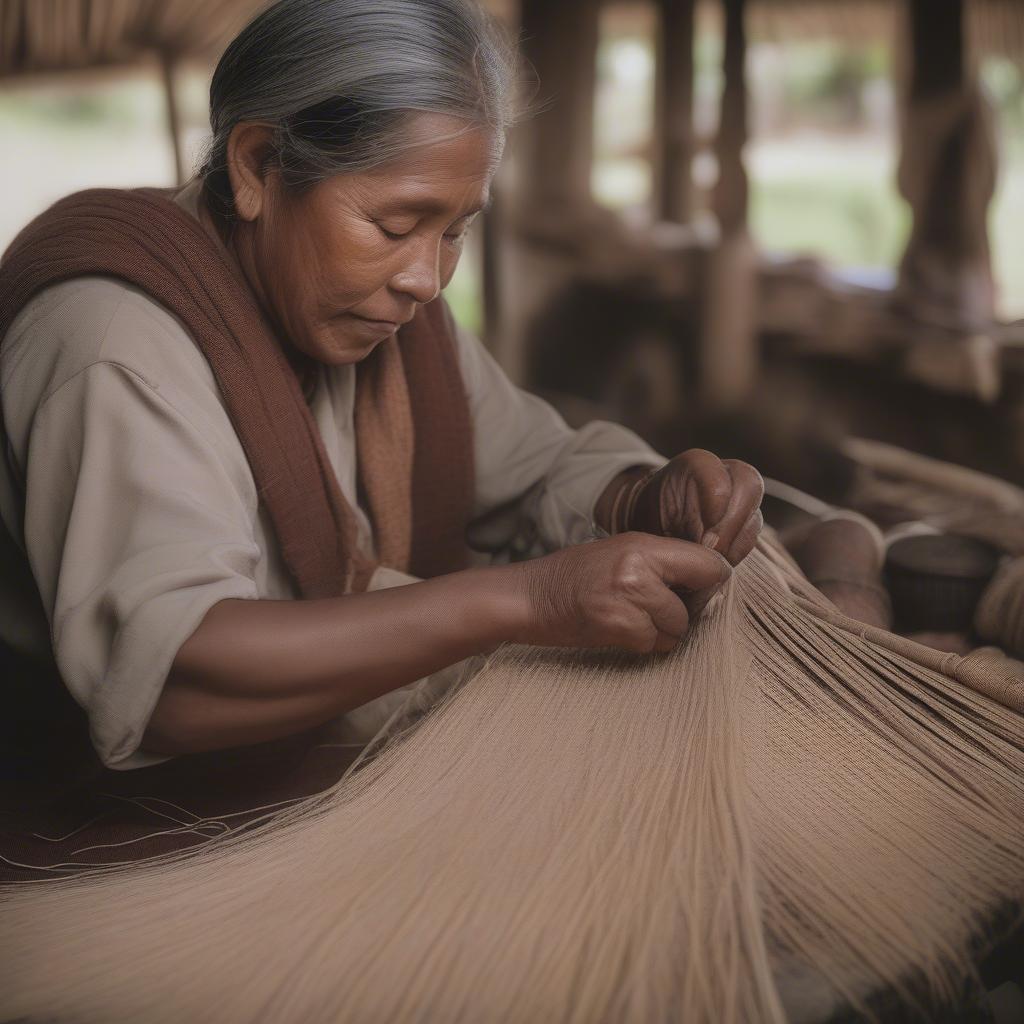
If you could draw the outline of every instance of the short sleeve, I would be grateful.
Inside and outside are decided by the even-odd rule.
[[[93,743],[104,762],[112,766],[140,766],[146,758],[135,754],[176,653],[213,604],[226,598],[256,598],[255,568],[259,554],[254,532],[254,497],[238,486],[231,453],[220,450],[217,439],[187,417],[129,367],[101,361],[81,370],[45,398],[33,416],[26,449],[24,539],[26,552],[49,619],[54,654],[64,682],[89,715]]]

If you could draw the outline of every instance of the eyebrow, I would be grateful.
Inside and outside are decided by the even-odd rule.
[[[449,209],[445,203],[428,198],[405,200],[398,200],[388,205],[387,210],[395,212],[399,211],[419,213],[430,215],[442,215]],[[489,194],[485,201],[459,215],[458,219],[463,219],[485,211],[493,204],[493,194]]]

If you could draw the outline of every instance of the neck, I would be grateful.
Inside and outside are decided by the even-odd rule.
[[[273,325],[275,334],[281,341],[281,349],[296,375],[305,396],[309,399],[319,373],[319,363],[290,343],[274,316],[259,274],[255,254],[255,240],[253,226],[245,222],[233,223],[212,213],[201,191],[198,201],[199,219],[205,230],[220,248],[226,252],[238,274],[245,281],[267,319]]]

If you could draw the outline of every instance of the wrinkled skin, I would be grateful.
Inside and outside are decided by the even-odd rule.
[[[722,460],[704,449],[690,449],[674,457],[645,484],[637,500],[631,528],[659,535],[673,536],[702,544],[722,553],[734,567],[752,550],[763,524],[760,504],[764,494],[764,483],[759,473],[747,463],[732,459]]]
[[[533,616],[526,638],[537,645],[585,647],[616,646],[638,653],[668,652],[689,629],[692,613],[675,592],[713,594],[729,577],[732,569],[724,557],[704,546],[685,541],[638,532],[629,532],[601,540],[570,547],[523,565]]]
[[[451,118],[421,113],[411,120],[408,131],[423,143],[380,168],[336,175],[300,192],[285,188],[276,170],[266,170],[272,137],[268,129],[252,123],[235,126],[228,148],[229,170],[237,217],[227,244],[255,295],[292,348],[314,362],[333,365],[358,362],[412,317],[419,306],[433,300],[451,279],[459,259],[466,231],[488,200],[490,183],[499,151],[492,135]]]
[[[474,568],[405,586],[314,601],[226,599],[213,606],[177,654],[142,743],[148,751],[177,754],[269,741],[307,729],[438,670],[508,641],[562,646],[618,646],[640,652],[669,650],[687,630],[695,596],[712,592],[732,571],[722,554],[698,543],[636,530],[517,564]],[[208,232],[227,249],[281,338],[298,374],[310,377],[322,365],[357,364],[439,293],[454,273],[465,231],[487,199],[500,146],[489,134],[449,118],[413,114],[405,130],[423,144],[373,171],[337,175],[297,194],[284,188],[271,158],[271,135],[264,126],[244,122],[233,129],[226,154],[236,216],[229,226],[200,210]],[[697,540],[696,525],[719,532],[718,549],[738,558],[749,540],[744,531],[749,475],[707,455],[679,457],[651,493],[666,496],[666,532],[681,531]],[[695,493],[701,510],[690,507]]]
[[[632,515],[628,523],[630,529],[700,544],[723,555],[732,566],[738,565],[753,549],[763,525],[760,503],[763,497],[764,485],[760,474],[747,463],[736,460],[722,460],[704,449],[690,449],[676,456],[657,472],[639,481]],[[686,606],[691,621],[698,616],[721,586],[717,585],[706,589],[672,588]]]
[[[438,114],[412,114],[406,130],[421,143],[390,163],[368,171],[337,175],[299,192],[285,188],[270,159],[272,138],[265,126],[243,123],[235,127],[228,148],[228,165],[237,218],[225,242],[257,298],[288,345],[290,359],[303,376],[321,365],[353,364],[365,358],[450,282],[460,256],[464,234],[487,201],[501,145],[486,131]],[[750,467],[696,450],[677,456],[647,484],[639,502],[633,532],[524,563],[518,569],[527,614],[516,617],[514,632],[526,642],[578,646],[618,645],[636,651],[667,650],[686,632],[690,622],[729,573],[725,557],[734,564],[750,551],[759,529],[760,477]],[[225,235],[206,212],[206,227],[223,239]]]

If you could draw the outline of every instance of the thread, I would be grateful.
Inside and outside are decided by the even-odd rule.
[[[680,646],[665,656],[504,646],[413,726],[398,729],[339,784],[320,797],[280,811],[255,831],[215,838],[196,851],[111,871],[11,887],[0,905],[0,1018],[90,1022],[392,1022],[718,1024],[784,1021],[846,1005],[871,1018],[871,997],[884,990],[924,1015],[956,998],[996,915],[1024,897],[1024,718],[955,676],[960,662],[845,618],[810,587],[783,552],[763,541]]]

